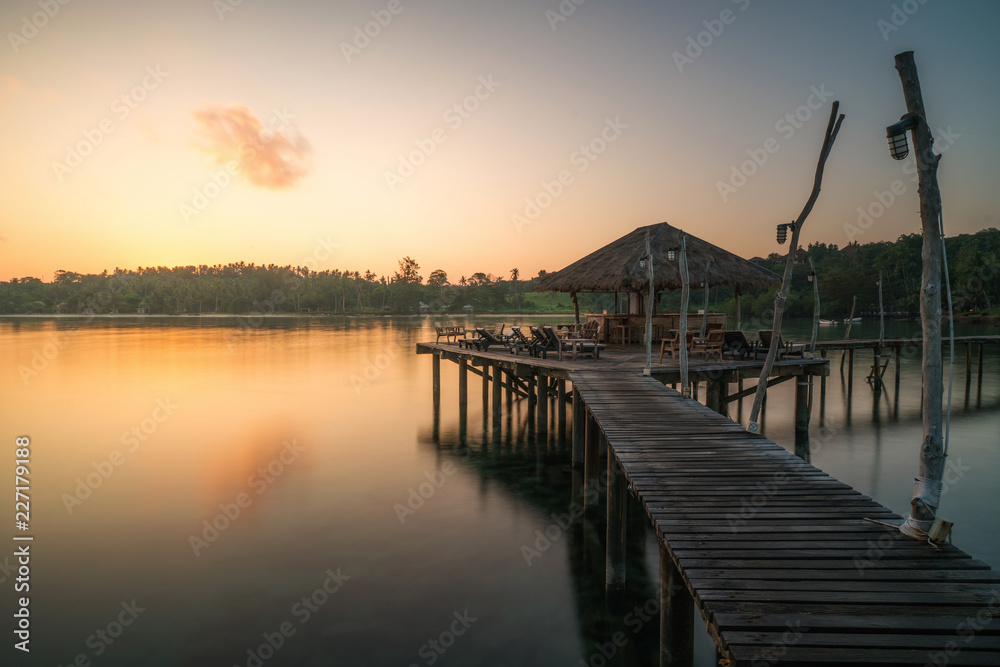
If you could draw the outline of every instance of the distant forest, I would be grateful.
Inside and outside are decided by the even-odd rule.
[[[439,268],[422,277],[416,260],[404,256],[393,276],[378,276],[370,271],[311,270],[305,267],[237,263],[211,266],[153,267],[89,274],[58,270],[50,283],[31,276],[0,283],[0,314],[203,314],[222,313],[433,314],[450,317],[470,312],[572,312],[568,294],[532,293],[532,288],[545,273],[524,280],[516,267],[503,277],[481,272],[455,279]],[[856,294],[858,314],[877,311],[879,269],[884,273],[883,297],[887,313],[917,314],[921,269],[921,235],[902,235],[897,241],[849,245],[843,248],[823,243],[809,245],[805,252],[814,260],[824,317],[846,317]],[[1000,231],[991,228],[948,239],[946,245],[956,313],[1000,314]],[[803,262],[796,267],[786,315],[812,316],[813,288],[808,281],[809,265]],[[772,310],[775,289],[747,293],[742,300],[743,316],[762,316]],[[734,313],[735,300],[730,289],[710,287],[709,304],[711,311]],[[614,295],[580,294],[581,312],[614,311]],[[680,293],[662,294],[658,312],[677,312]],[[778,274],[783,270],[784,256],[774,253],[759,263]],[[703,293],[695,283],[691,297],[691,310],[703,307]]]

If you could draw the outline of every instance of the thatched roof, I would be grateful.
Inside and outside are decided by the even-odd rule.
[[[667,256],[668,249],[679,246],[679,230],[665,222],[639,228],[560,270],[546,276],[535,286],[534,291],[589,292],[648,291],[648,270],[638,266],[638,261],[645,253],[646,230],[650,231],[655,289],[680,290],[681,283],[678,261],[670,262]],[[709,285],[714,286],[739,287],[744,291],[779,285],[780,276],[745,259],[685,232],[687,257],[690,283],[696,287],[705,277],[707,267]]]

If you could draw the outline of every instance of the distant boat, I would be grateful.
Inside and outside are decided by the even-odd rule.
[[[821,319],[818,321],[819,325],[825,326],[829,326],[834,325],[837,323],[835,320]]]
[[[860,317],[856,317],[852,319],[844,319],[843,322],[845,323],[852,322],[859,322],[863,319]]]

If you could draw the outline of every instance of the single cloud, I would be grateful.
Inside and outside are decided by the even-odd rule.
[[[211,104],[192,113],[200,127],[200,136],[203,141],[198,147],[221,165],[236,162],[239,171],[251,184],[272,189],[280,189],[294,187],[312,171],[311,146],[291,125],[293,117],[286,112],[276,110],[265,124],[246,106],[235,104],[226,106]]]

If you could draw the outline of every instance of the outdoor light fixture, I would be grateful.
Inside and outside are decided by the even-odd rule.
[[[790,228],[794,233],[795,227],[795,222],[790,223],[783,223],[777,225],[777,242],[780,244],[784,244],[787,238],[787,233]]]
[[[672,247],[667,250],[667,254],[668,260],[672,262],[676,260],[677,254],[679,250],[679,247]]]
[[[810,283],[814,282],[815,278],[815,272],[810,272],[807,276],[807,278]]]
[[[699,286],[700,288],[704,288],[705,286],[705,282],[703,279],[701,282],[700,280]]]
[[[912,116],[885,128],[892,158],[897,160],[901,160],[906,158],[909,152],[906,134],[907,130],[913,129],[917,124],[917,118]]]
[[[646,265],[647,256],[643,255],[639,260],[639,267],[645,269]]]

